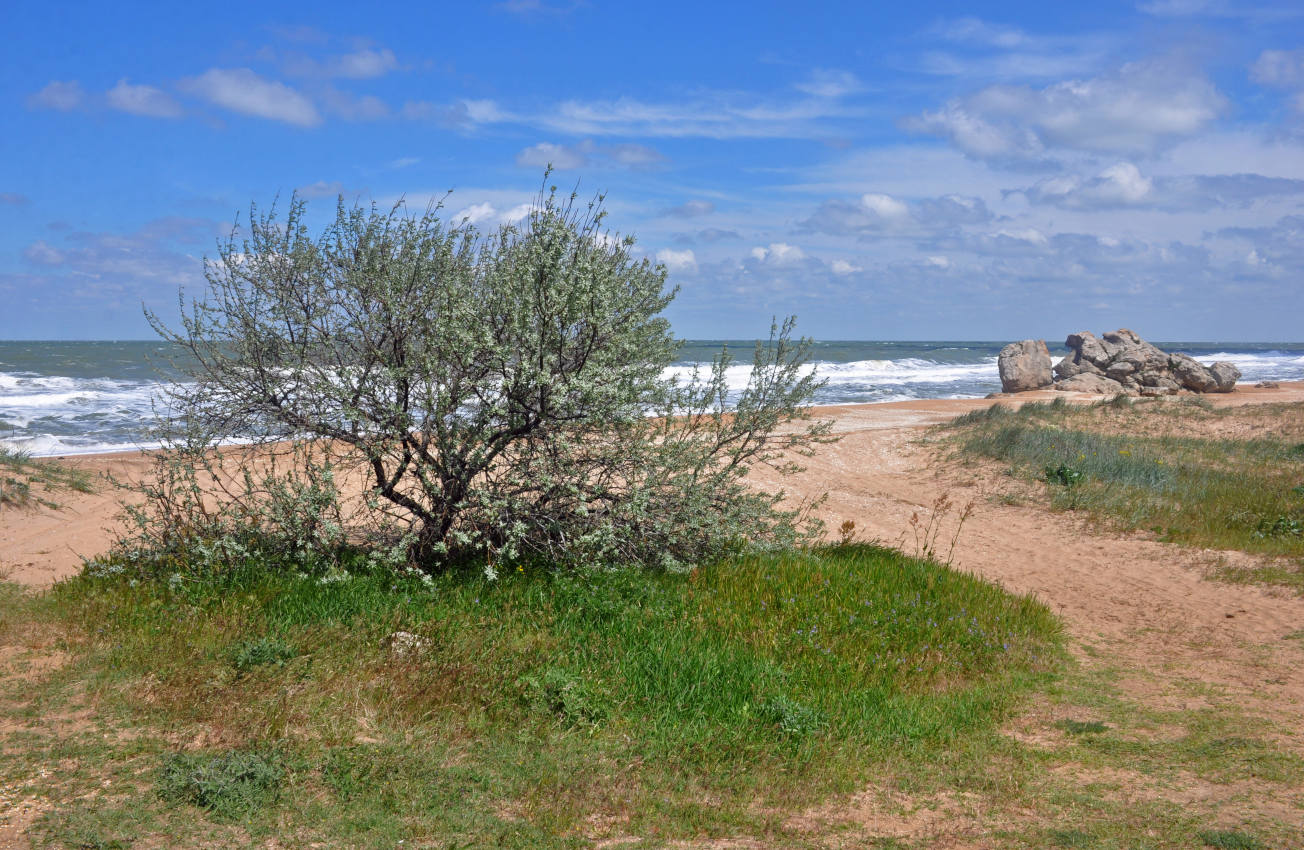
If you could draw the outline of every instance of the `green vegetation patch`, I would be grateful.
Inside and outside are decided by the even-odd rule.
[[[25,452],[0,447],[0,508],[40,506],[51,508],[60,507],[53,497],[60,491],[70,490],[86,493],[93,492],[93,477],[89,474],[53,460],[35,459]]]
[[[1161,540],[1283,557],[1294,564],[1277,577],[1304,590],[1304,457],[1297,452],[1290,422],[1300,418],[1299,406],[1281,411],[1209,410],[1197,404],[1164,401],[1076,406],[1060,403],[1024,405],[1016,410],[998,405],[960,417],[951,424],[960,453],[1006,462],[1016,474],[1044,482],[1052,505],[1062,509],[1082,509],[1123,528],[1153,531]],[[1219,436],[1240,420],[1261,437]],[[1272,414],[1286,424],[1274,430]]]
[[[157,793],[248,825],[299,824],[306,835],[548,846],[551,838],[617,832],[659,838],[770,832],[774,807],[789,810],[894,774],[925,782],[940,769],[979,775],[1000,723],[1024,692],[1057,668],[1062,656],[1058,623],[1041,604],[941,566],[868,545],[746,556],[683,574],[593,570],[514,570],[490,581],[479,571],[429,577],[383,572],[326,579],[250,568],[207,579],[150,582],[102,569],[56,587],[41,604],[68,627],[80,659],[78,673],[106,710],[188,738],[204,728],[218,733],[227,751],[166,756]]]
[[[235,750],[216,754],[174,753],[166,757],[160,769],[157,783],[159,796],[169,802],[191,804],[204,809],[219,819],[234,819],[250,815],[274,800],[285,773],[278,754],[265,752]]]

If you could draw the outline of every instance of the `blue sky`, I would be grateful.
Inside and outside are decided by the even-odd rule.
[[[321,221],[333,212],[334,200],[420,204],[452,190],[445,209],[490,228],[521,214],[550,162],[559,186],[607,194],[611,224],[666,267],[681,293],[669,313],[681,336],[746,338],[766,332],[771,315],[798,314],[800,331],[824,339],[1008,339],[1129,326],[1151,339],[1298,340],[1304,336],[1304,10],[1296,1],[1258,6],[1219,0],[1145,0],[1139,3],[624,3],[524,0],[499,3],[60,4],[8,3],[0,99],[0,338],[149,338],[140,305],[174,312],[178,289],[201,292],[203,259],[241,211],[299,191]]]

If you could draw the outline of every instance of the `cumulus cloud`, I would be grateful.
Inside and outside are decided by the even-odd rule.
[[[861,266],[856,265],[851,262],[840,259],[835,259],[830,265],[831,271],[836,275],[843,276],[860,272],[864,270]]]
[[[1223,208],[1245,208],[1264,198],[1296,195],[1304,198],[1304,180],[1269,177],[1256,174],[1196,175],[1145,177],[1133,163],[1119,162],[1089,179],[1070,174],[1045,179],[1028,188],[1010,193],[1024,195],[1030,203],[1073,210],[1152,209],[1169,212],[1187,212]]]
[[[69,111],[79,108],[85,101],[85,93],[78,81],[52,81],[27,99],[28,108],[49,109],[59,111]]]
[[[184,80],[181,86],[185,91],[231,111],[250,116],[283,122],[302,127],[312,127],[321,123],[321,117],[316,107],[307,97],[285,84],[265,79],[248,68],[223,69],[214,68],[197,77]]]
[[[121,78],[114,87],[106,92],[106,102],[112,108],[135,115],[163,118],[174,118],[182,115],[183,109],[172,97],[158,88],[147,85],[131,85],[127,78]]]
[[[691,249],[677,250],[667,248],[659,251],[655,254],[657,262],[665,266],[669,272],[696,271],[697,265],[695,254]]]
[[[832,235],[847,235],[881,233],[915,233],[989,222],[994,216],[981,198],[953,195],[907,201],[882,193],[866,193],[856,200],[833,199],[823,202],[813,215],[799,226],[802,231],[820,232]]]
[[[908,130],[941,136],[969,155],[984,159],[1040,159],[1057,150],[1075,150],[1099,153],[1150,153],[1170,142],[1199,132],[1226,109],[1226,100],[1208,79],[1170,63],[1154,61],[1127,64],[1113,74],[1082,80],[1065,81],[1042,88],[1005,85],[991,86],[903,122]]]
[[[808,258],[805,252],[799,247],[785,243],[770,243],[768,247],[753,247],[748,255],[756,261],[773,265],[788,265],[798,263]]]
[[[459,224],[464,222],[474,225],[493,220],[497,215],[496,209],[488,201],[470,206],[461,210],[452,216],[452,221]]]

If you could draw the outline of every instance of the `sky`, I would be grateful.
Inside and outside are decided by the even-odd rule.
[[[442,198],[446,214],[488,229],[519,219],[552,164],[552,183],[586,197],[603,193],[612,229],[637,236],[637,251],[664,265],[679,294],[667,313],[680,337],[745,339],[766,335],[773,316],[797,315],[799,332],[821,339],[1062,339],[1068,332],[1129,327],[1152,340],[1297,341],[1304,339],[1304,4],[1190,0],[1090,3],[715,3],[510,0],[498,3],[56,3],[9,0],[0,68],[0,339],[151,339],[142,306],[174,320],[179,296],[202,296],[204,260],[243,214],[301,195],[318,227],[330,220],[337,202],[423,207]]]

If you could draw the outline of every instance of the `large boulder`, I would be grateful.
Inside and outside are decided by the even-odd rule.
[[[1072,352],[1057,363],[1053,369],[1054,375],[1061,380],[1068,379],[1080,374],[1104,375],[1103,371],[1089,360],[1081,356],[1080,352]]]
[[[1077,334],[1070,334],[1066,341],[1066,346],[1074,351],[1075,360],[1088,362],[1103,372],[1104,368],[1108,366],[1112,359],[1113,354],[1117,352],[1117,347],[1111,343],[1108,347],[1089,332],[1084,331]]]
[[[1051,357],[1044,340],[1034,340],[1028,339],[1005,346],[1001,351],[998,358],[998,369],[1002,385],[1002,391],[1008,393],[1039,389],[1049,387],[1053,381]]]
[[[1215,392],[1228,393],[1233,391],[1236,383],[1240,378],[1242,374],[1234,364],[1224,361],[1220,361],[1212,364],[1210,371],[1217,383]]]
[[[1068,391],[1110,396],[1125,394],[1131,394],[1128,389],[1118,382],[1101,375],[1084,372],[1054,384],[1054,389],[1058,391]]]
[[[1102,377],[1120,386],[1123,390],[1150,395],[1167,395],[1187,390],[1195,392],[1232,392],[1240,373],[1232,363],[1220,363],[1207,367],[1185,354],[1169,354],[1143,339],[1132,330],[1126,328],[1102,334],[1100,339],[1086,331],[1068,335],[1065,345],[1072,350],[1053,370],[1063,383],[1081,376]],[[1080,387],[1101,386],[1098,382],[1086,381],[1067,388],[1089,391]]]
[[[1169,356],[1169,370],[1175,380],[1183,387],[1194,392],[1204,393],[1216,391],[1218,382],[1208,367],[1201,364],[1188,355],[1179,353]]]

